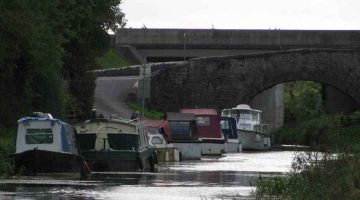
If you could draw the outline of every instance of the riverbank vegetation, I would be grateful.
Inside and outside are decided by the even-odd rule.
[[[101,56],[96,58],[96,63],[98,64],[99,68],[99,69],[114,68],[123,67],[131,65],[131,62],[118,54],[115,49],[111,48],[106,52],[106,53]]]
[[[0,133],[0,178],[6,178],[15,174],[15,169],[11,160],[9,156],[9,155],[14,153],[15,151],[15,130],[1,130]]]
[[[289,144],[306,145],[310,146],[310,151],[298,153],[293,160],[291,171],[284,176],[280,176],[268,178],[261,178],[255,183],[256,189],[253,193],[253,197],[257,199],[295,199],[303,200],[360,199],[360,156],[360,112],[356,112],[346,115],[325,115],[322,111],[319,101],[319,97],[321,90],[313,83],[305,83],[305,88],[297,89],[291,93],[299,95],[293,95],[292,99],[298,101],[298,103],[291,102],[289,97],[285,103],[285,108],[292,111],[286,115],[286,123],[284,127],[278,130],[273,133],[275,144]],[[307,114],[301,114],[301,109]],[[301,104],[303,108],[299,109]]]
[[[144,114],[145,118],[150,119],[160,120],[163,116],[164,114],[161,112],[150,110],[145,109],[145,110]],[[128,103],[128,107],[132,110],[136,112],[136,111],[140,113],[144,112],[143,111],[142,106],[138,104],[132,103]]]
[[[57,1],[53,0],[2,0],[0,4],[0,82],[0,128],[7,128],[16,126],[16,120],[35,111],[49,112],[58,117],[65,118],[71,111],[78,118],[85,118],[90,115],[94,100],[95,78],[89,71],[98,67],[95,58],[100,56],[107,52],[110,46],[110,37],[107,32],[110,29],[114,29],[125,25],[124,13],[120,9],[121,0],[97,1],[80,0],[76,1],[68,0]],[[65,99],[75,99],[69,102]]]

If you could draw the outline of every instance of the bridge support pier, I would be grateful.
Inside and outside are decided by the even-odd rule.
[[[282,127],[284,123],[284,104],[283,97],[284,89],[284,85],[283,83],[274,86],[268,89],[257,95],[250,101],[250,105],[253,109],[257,109],[262,110],[263,114],[262,116],[265,123],[269,123],[271,128],[272,129],[276,129]]]

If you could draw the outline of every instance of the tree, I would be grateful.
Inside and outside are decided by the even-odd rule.
[[[3,0],[0,3],[0,97],[0,126],[11,126],[16,124],[16,119],[29,114],[33,111],[42,111],[49,112],[61,117],[64,113],[64,99],[73,99],[75,109],[79,117],[86,117],[92,108],[95,83],[95,77],[87,71],[94,69],[96,57],[107,51],[110,44],[110,39],[106,30],[124,26],[126,22],[124,14],[119,7],[122,0]],[[64,79],[68,84],[69,91],[64,91]]]

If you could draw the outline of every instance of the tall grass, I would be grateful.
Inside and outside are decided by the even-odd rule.
[[[339,199],[356,200],[360,199],[360,161],[358,155],[340,154],[336,156],[331,154],[321,153],[307,152],[296,156],[293,162],[292,170],[287,175],[280,177],[275,177],[264,179],[259,179],[256,183],[256,189],[251,195],[257,199],[275,199],[308,200],[337,200]]]
[[[131,62],[119,55],[121,54],[117,53],[115,49],[110,48],[105,54],[100,57],[96,58],[96,62],[100,67],[102,69],[110,68],[123,67],[131,65]]]
[[[9,155],[14,153],[15,151],[15,134],[16,136],[15,130],[0,130],[0,177],[6,178],[7,177],[15,174],[15,169],[13,165],[12,161]]]

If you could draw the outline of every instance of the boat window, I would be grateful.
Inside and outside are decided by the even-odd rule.
[[[115,150],[136,150],[138,149],[139,139],[138,134],[125,134],[127,133],[117,134],[110,133],[106,136],[108,136],[108,141],[110,148],[114,149]]]
[[[196,117],[196,122],[198,126],[209,126],[210,124],[210,119],[209,117],[199,116],[200,117]]]
[[[156,136],[152,138],[151,143],[154,144],[162,144],[163,142],[161,138]]]
[[[238,129],[247,130],[252,130],[251,127],[251,125],[249,124],[238,124]]]
[[[96,134],[97,133],[88,133],[86,134],[78,134],[79,143],[81,151],[82,150],[91,150],[95,149]]]
[[[224,110],[223,112],[222,110],[222,115],[221,116],[231,117],[230,116],[230,111],[228,110]]]
[[[222,120],[220,121],[221,129],[230,129],[230,125],[228,121],[224,120]]]
[[[159,134],[160,132],[159,128],[149,127],[147,127],[148,132],[151,134]]]
[[[250,112],[248,111],[241,111],[240,114],[240,119],[247,119],[251,120],[252,118],[252,116]]]
[[[238,118],[238,111],[236,110],[231,110],[230,116],[228,117],[234,118]]]
[[[191,133],[190,122],[178,122],[173,121],[169,122],[169,124],[172,134],[176,134],[181,135],[189,134]]]
[[[26,144],[48,144],[53,143],[53,136],[52,129],[50,128],[39,129],[35,129],[31,128],[32,129],[26,129],[26,137],[25,135]]]
[[[256,112],[253,112],[252,115],[253,120],[259,121],[260,119],[260,113]]]

